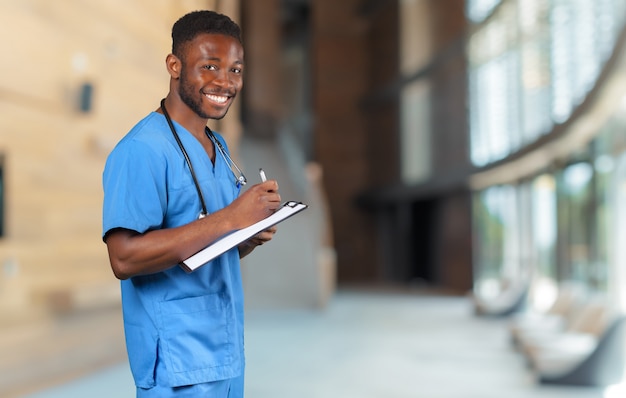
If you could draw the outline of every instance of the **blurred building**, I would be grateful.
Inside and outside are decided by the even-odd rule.
[[[310,203],[307,215],[284,224],[272,250],[264,248],[243,264],[248,306],[323,308],[337,285],[410,286],[461,294],[473,290],[483,298],[497,297],[506,285],[522,281],[543,288],[533,302],[545,307],[560,281],[575,279],[619,302],[624,281],[624,201],[626,134],[625,0],[262,0],[116,0],[8,1],[0,2],[4,58],[0,72],[0,331],[57,321],[71,313],[119,306],[118,285],[109,268],[105,245],[101,241],[101,174],[106,156],[120,138],[168,92],[164,59],[169,50],[171,24],[187,11],[204,8],[224,11],[242,24],[246,54],[245,89],[227,118],[211,127],[225,134],[234,155],[252,175],[260,163],[281,185],[282,197]]]

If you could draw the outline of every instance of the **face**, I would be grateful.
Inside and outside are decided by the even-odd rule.
[[[203,119],[220,119],[224,117],[237,94],[243,86],[243,46],[234,38],[229,36],[217,34],[201,34],[185,46],[181,61],[181,67],[178,90],[181,100],[195,113]]]

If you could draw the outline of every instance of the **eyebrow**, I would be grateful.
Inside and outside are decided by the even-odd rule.
[[[222,60],[221,58],[212,56],[211,57],[207,57],[203,59],[206,61],[212,61],[221,62]],[[235,61],[234,64],[238,64],[242,65],[244,64],[243,60],[239,60],[239,59]]]

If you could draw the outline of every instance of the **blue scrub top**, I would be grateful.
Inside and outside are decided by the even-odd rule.
[[[235,248],[190,274],[185,273],[177,264],[162,272],[121,281],[123,314],[127,349],[132,373],[138,387],[149,388],[157,384],[173,387],[214,381],[241,376],[244,368],[243,343],[243,297],[238,250]],[[108,157],[103,175],[104,198],[103,213],[103,235],[115,228],[124,228],[142,233],[152,230],[181,226],[197,219],[201,209],[200,201],[192,178],[181,151],[163,115],[153,112],[137,124],[117,145]],[[173,123],[188,154],[201,187],[209,214],[230,204],[239,194],[232,171],[221,156],[216,156],[214,166],[199,141],[181,125]],[[226,148],[226,143],[220,135],[215,135]],[[155,381],[157,361],[161,362]]]

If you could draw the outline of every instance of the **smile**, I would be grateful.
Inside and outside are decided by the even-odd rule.
[[[212,102],[221,105],[225,104],[229,99],[229,97],[227,96],[218,95],[210,94],[205,94],[205,97]]]

